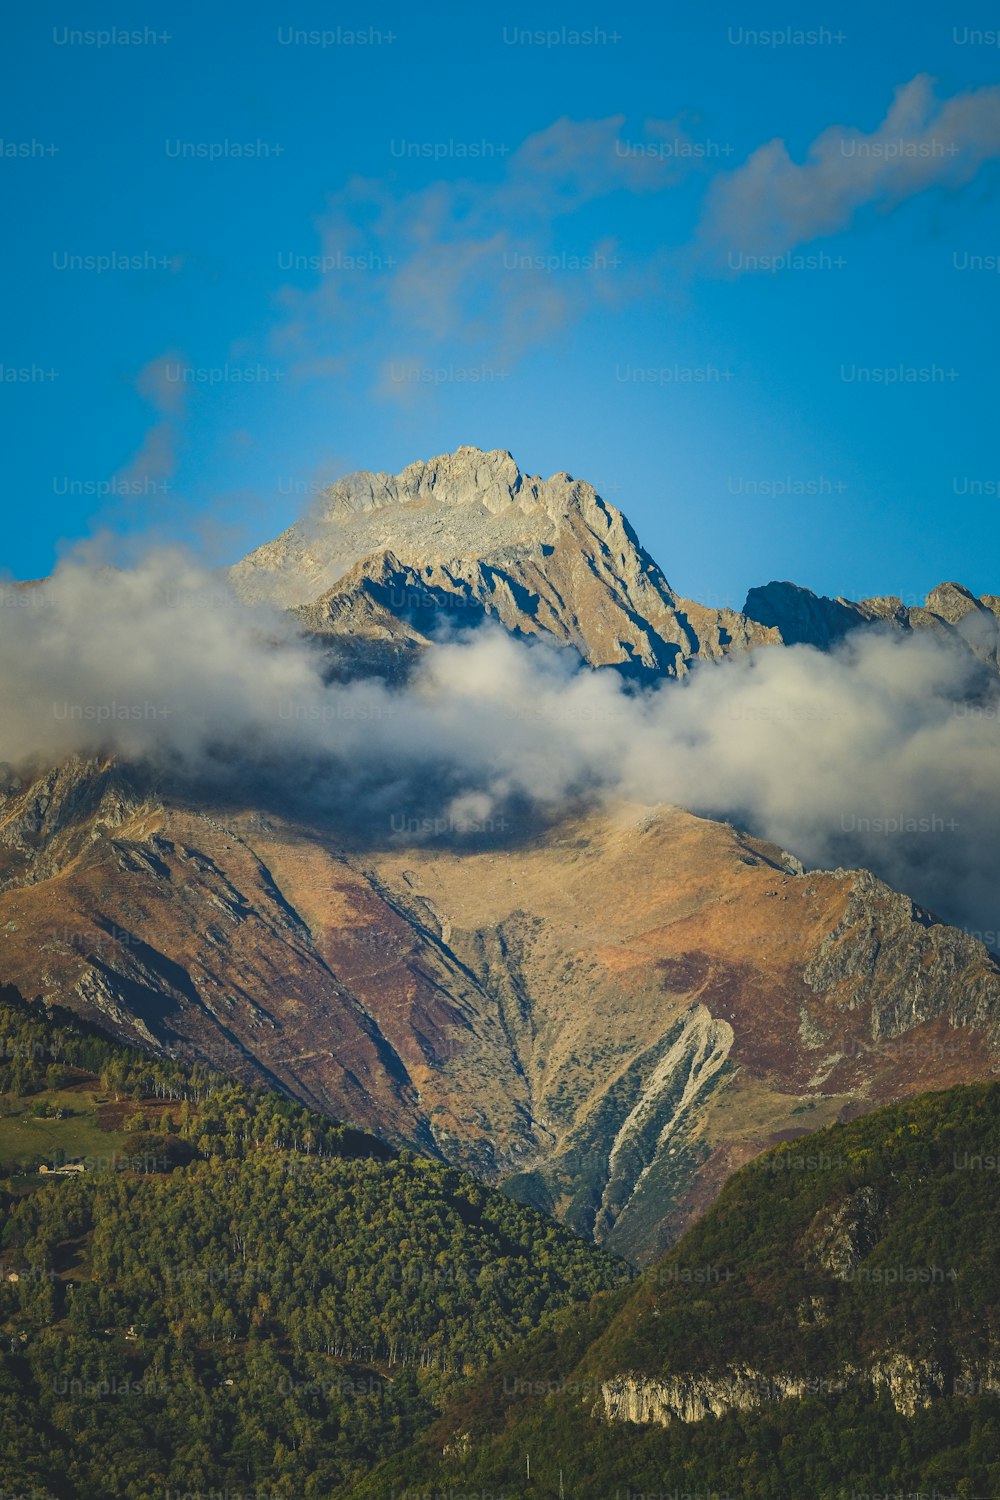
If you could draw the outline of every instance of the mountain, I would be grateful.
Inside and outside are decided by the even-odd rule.
[[[1000,1481],[1000,1211],[996,1191],[1000,1086],[981,1085],[923,1096],[777,1148],[736,1174],[698,1225],[633,1287],[608,1294],[509,1351],[453,1398],[443,1418],[361,1487],[361,1498],[405,1492],[566,1494],[589,1500],[620,1493],[740,1495],[745,1500],[807,1494],[819,1500],[886,1494],[993,1496]]]
[[[456,1382],[570,1305],[627,1280],[624,1266],[452,1168],[407,1155],[306,1111],[263,1088],[246,1089],[217,1074],[124,1050],[65,1012],[49,1015],[8,991],[0,996],[0,1201],[4,1219],[0,1267],[0,1483],[4,1493],[92,1500],[194,1492],[348,1498],[379,1456],[395,1451],[433,1417]]]
[[[759,626],[774,631],[785,645],[805,644],[826,650],[860,627],[879,625],[903,632],[928,631],[947,643],[960,645],[994,669],[998,667],[1000,644],[1000,597],[986,593],[977,599],[960,583],[944,582],[931,591],[923,606],[906,606],[898,596],[871,598],[856,603],[839,597],[834,600],[787,582],[771,582],[766,587],[750,589],[744,609],[745,616]]]
[[[546,480],[522,474],[509,452],[462,447],[455,452],[412,464],[397,475],[363,472],[342,478],[319,495],[309,516],[229,569],[229,580],[240,598],[296,610],[308,630],[366,650],[358,659],[367,666],[380,657],[397,666],[443,625],[471,625],[491,617],[519,636],[549,638],[575,648],[591,666],[612,666],[642,681],[685,674],[693,662],[768,644],[808,644],[826,650],[859,626],[879,624],[903,631],[931,630],[997,668],[1000,639],[1000,596],[975,597],[959,583],[941,583],[919,608],[892,596],[863,600],[829,599],[786,581],[751,589],[742,612],[704,607],[673,590],[623,515],[588,484],[562,472]]]
[[[241,599],[297,609],[310,630],[408,649],[423,644],[441,623],[472,624],[488,615],[519,636],[549,638],[576,648],[591,666],[613,665],[638,679],[682,675],[696,658],[715,658],[732,649],[777,640],[776,632],[730,610],[711,610],[676,595],[621,513],[587,485],[562,472],[547,480],[522,474],[509,453],[464,447],[453,453],[410,465],[399,475],[362,473],[343,478],[319,496],[310,516],[230,569],[229,579]]]
[[[266,788],[238,770],[206,788],[106,756],[6,769],[0,784],[0,962],[23,993],[70,1006],[163,1055],[206,1060],[246,1081],[266,1082],[315,1109],[477,1174],[641,1265],[657,1255],[707,1206],[730,1171],[775,1141],[920,1091],[990,1076],[999,1063],[1000,967],[991,952],[861,869],[805,873],[788,854],[731,827],[666,806],[576,807],[547,823],[529,815],[466,843],[422,838],[421,831],[347,827],[274,771]],[[464,448],[392,475],[353,474],[322,494],[312,516],[234,566],[229,578],[241,598],[280,605],[323,648],[331,677],[374,671],[396,684],[448,625],[491,618],[519,637],[544,637],[639,682],[680,675],[727,652],[808,640],[823,647],[882,618],[901,628],[957,633],[987,662],[993,606],[946,584],[918,612],[891,601],[826,601],[786,584],[751,592],[745,613],[705,610],[673,592],[620,513],[571,476],[525,477],[507,453]]]
[[[355,847],[318,822],[305,826],[268,809],[181,801],[110,762],[79,761],[5,786],[0,807],[0,929],[6,978],[24,993],[67,1006],[162,1054],[204,1059],[244,1080],[267,1081],[313,1108],[469,1170],[641,1264],[660,1252],[711,1200],[728,1173],[773,1142],[926,1088],[987,1077],[997,1065],[1000,969],[988,950],[863,871],[804,872],[777,848],[676,808],[621,806],[498,837],[489,848]]]

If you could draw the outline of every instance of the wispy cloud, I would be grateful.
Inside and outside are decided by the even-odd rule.
[[[932,187],[957,188],[970,181],[987,161],[1000,157],[1000,85],[987,86],[940,100],[935,97],[933,79],[921,74],[899,88],[882,123],[870,135],[850,126],[834,125],[823,131],[810,145],[804,163],[793,162],[784,140],[776,139],[756,149],[742,166],[718,176],[709,189],[698,240],[710,257],[722,257],[735,250],[751,255],[781,255],[804,243],[849,229],[859,211],[868,205],[886,210]]]
[[[587,120],[558,119],[499,158],[478,160],[476,177],[439,178],[415,190],[401,191],[392,178],[353,179],[334,195],[317,223],[321,275],[308,290],[285,285],[278,297],[283,315],[274,337],[295,369],[315,368],[316,360],[343,360],[349,348],[354,375],[387,399],[412,399],[415,384],[391,378],[391,368],[433,366],[442,350],[455,360],[481,361],[500,376],[529,349],[545,343],[592,310],[661,298],[685,277],[717,268],[734,249],[749,255],[774,255],[849,228],[864,207],[887,210],[931,187],[960,188],[1000,153],[1000,84],[939,99],[932,79],[921,74],[899,88],[881,124],[870,133],[842,124],[822,130],[798,164],[781,138],[762,145],[734,170],[726,170],[680,119],[650,119],[630,138],[623,115]],[[633,199],[665,193],[698,171],[709,177],[699,222],[690,231],[677,224],[673,246],[665,238],[657,255],[636,251],[627,231],[617,234],[610,206],[619,193]],[[607,226],[595,235],[592,205],[608,204]],[[397,152],[438,143],[397,142]]]
[[[170,374],[179,370],[182,364],[177,354],[171,350],[151,360],[139,371],[134,383],[137,390],[154,410],[155,418],[147,430],[138,451],[115,475],[123,493],[128,493],[130,488],[141,494],[156,486],[164,487],[176,471],[181,434],[186,405],[186,386]]]
[[[343,334],[349,333],[354,354],[381,371],[384,394],[397,394],[385,380],[386,365],[402,348],[415,361],[433,361],[436,351],[451,343],[496,364],[513,361],[594,306],[625,300],[643,283],[643,269],[627,265],[613,234],[585,232],[572,250],[554,250],[558,229],[589,205],[620,192],[632,195],[662,192],[677,183],[698,159],[664,155],[660,150],[665,133],[686,140],[683,126],[670,121],[648,121],[639,148],[623,136],[624,115],[595,120],[558,119],[501,157],[480,159],[480,177],[436,181],[401,194],[389,180],[354,179],[332,197],[319,223],[321,280],[312,290],[284,287],[279,298],[284,317],[275,335],[283,353],[305,364],[341,352]],[[399,151],[421,143],[399,142]]]

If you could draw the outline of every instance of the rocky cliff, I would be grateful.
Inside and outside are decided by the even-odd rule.
[[[691,1374],[656,1380],[626,1374],[602,1383],[598,1412],[606,1420],[667,1426],[674,1422],[698,1422],[709,1416],[721,1417],[732,1411],[752,1411],[773,1402],[814,1396],[839,1395],[855,1387],[886,1394],[897,1412],[910,1417],[942,1397],[1000,1390],[995,1363],[963,1364],[959,1373],[949,1378],[941,1367],[930,1359],[918,1360],[891,1353],[864,1368],[848,1365],[828,1377],[786,1373],[769,1374],[744,1366],[713,1374]]]

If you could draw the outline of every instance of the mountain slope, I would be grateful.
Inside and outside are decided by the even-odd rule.
[[[642,1264],[661,1251],[711,1199],[729,1171],[777,1139],[923,1089],[990,1076],[997,1065],[1000,971],[992,954],[862,871],[801,872],[779,849],[669,806],[567,812],[550,827],[529,816],[466,842],[424,838],[420,827],[346,828],[313,803],[290,766],[232,766],[209,790],[119,765],[112,755],[5,772],[0,787],[0,953],[22,991],[71,1004],[127,1037],[281,1087],[309,1106],[478,1173]],[[322,641],[331,677],[374,672],[395,686],[446,627],[493,618],[517,635],[546,637],[641,682],[684,673],[730,651],[807,640],[826,649],[846,632],[882,621],[959,638],[990,663],[994,605],[944,584],[920,613],[891,600],[829,601],[783,584],[752,592],[744,615],[703,610],[675,595],[620,513],[565,473],[546,481],[522,475],[509,454],[465,448],[391,475],[353,474],[325,492],[314,515],[230,570],[238,593],[288,607],[305,633]]]
[[[472,852],[425,846],[381,850],[346,847],[331,828],[305,827],[260,809],[191,805],[160,795],[105,762],[78,762],[8,789],[0,805],[0,932],[10,981],[168,1053],[204,1058],[244,1079],[274,1082],[310,1106],[473,1171],[640,1263],[659,1252],[711,1200],[727,1173],[775,1140],[931,1086],[986,1077],[997,1064],[1000,969],[981,943],[934,920],[865,872],[801,873],[779,849],[673,808],[617,807]]]
[[[804,1494],[834,1500],[848,1494],[927,1493],[992,1496],[1000,1479],[996,1434],[1000,1417],[1000,1212],[995,1190],[996,1144],[1000,1136],[1000,1088],[992,1084],[928,1095],[776,1149],[730,1179],[715,1206],[636,1287],[611,1294],[512,1351],[454,1397],[445,1417],[411,1449],[378,1471],[363,1496],[416,1486],[444,1492],[520,1488],[530,1459],[533,1495],[595,1497],[628,1491],[739,1494],[747,1499]]]

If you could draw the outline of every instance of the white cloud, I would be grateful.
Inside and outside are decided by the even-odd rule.
[[[668,801],[714,816],[728,816],[783,845],[812,865],[865,864],[946,917],[984,931],[1000,929],[1000,787],[996,777],[1000,687],[972,658],[926,637],[863,632],[827,656],[805,647],[765,649],[697,670],[683,681],[631,696],[613,672],[581,671],[571,651],[519,643],[496,629],[436,645],[403,692],[372,679],[327,686],[316,654],[295,636],[285,617],[239,606],[219,580],[168,554],[155,554],[131,573],[66,565],[44,585],[39,603],[7,607],[0,639],[0,759],[15,763],[107,748],[176,776],[209,780],[217,797],[241,787],[250,799],[300,796],[309,817],[348,821],[377,841],[425,816],[455,835],[527,804],[538,819],[559,814],[580,797]]]
[[[175,352],[168,352],[149,361],[138,373],[134,386],[155,411],[156,417],[148,429],[137,452],[115,476],[121,486],[134,486],[137,493],[143,493],[148,485],[161,486],[174,475],[177,465],[177,453],[186,405],[186,386],[176,377],[184,364]]]
[[[777,139],[759,147],[740,168],[717,176],[709,190],[698,239],[713,256],[738,251],[752,255],[787,253],[796,246],[849,228],[858,210],[869,205],[886,210],[931,187],[957,188],[971,180],[985,162],[1000,156],[1000,85],[991,85],[938,101],[931,77],[919,75],[898,89],[883,122],[870,135],[850,126],[834,125],[823,131],[810,145],[804,163],[794,163],[783,140]]]

